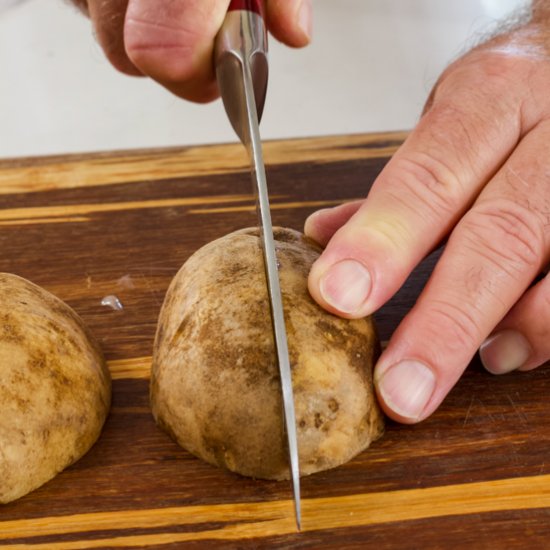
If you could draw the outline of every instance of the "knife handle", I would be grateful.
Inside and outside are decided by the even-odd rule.
[[[228,11],[243,10],[254,12],[263,17],[263,2],[260,0],[231,0]]]
[[[268,78],[267,43],[267,32],[264,18],[262,17],[263,5],[262,0],[231,0],[227,14],[215,42],[214,61],[218,85],[226,112],[233,127],[243,143],[249,143],[248,126],[248,117],[245,98],[244,81],[245,72],[252,80],[257,119],[261,120],[266,95]]]

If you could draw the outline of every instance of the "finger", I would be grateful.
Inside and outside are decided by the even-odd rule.
[[[230,0],[182,0],[178,2],[153,0],[129,0],[125,21],[124,36],[126,51],[129,58],[140,71],[156,80],[177,95],[193,101],[204,102],[215,99],[218,94],[212,60],[215,36],[222,25]]]
[[[333,208],[328,208],[319,210],[310,215],[306,220],[304,227],[304,232],[306,236],[314,240],[322,246],[325,246],[339,228],[344,225],[359,208],[364,200],[358,200],[352,202],[346,203]]]
[[[545,278],[529,289],[498,326],[493,333],[480,347],[480,357],[485,368],[493,374],[502,374],[515,370],[531,370],[550,360],[550,275]]]
[[[520,134],[519,116],[516,109],[512,108],[514,88],[510,85],[506,92],[513,95],[495,103],[494,94],[502,95],[502,84],[493,82],[485,73],[490,68],[480,62],[484,69],[472,69],[466,76],[459,74],[449,80],[436,96],[432,106],[409,137],[379,175],[363,205],[349,221],[335,233],[324,252],[312,268],[309,279],[309,289],[315,300],[328,310],[345,317],[360,317],[374,312],[397,291],[420,260],[441,242],[516,145]],[[497,57],[490,60],[496,70],[500,64],[510,62]]]
[[[375,369],[376,386],[382,406],[390,416],[404,422],[414,422],[424,419],[436,409],[460,376],[485,338],[523,294],[548,258],[550,247],[550,206],[547,196],[547,175],[550,170],[550,122],[526,136],[504,166],[482,192],[472,208],[457,225],[450,237],[444,252],[417,303],[399,327]]]
[[[313,18],[312,0],[267,0],[267,12],[268,26],[271,33],[280,41],[290,46],[297,47],[302,47],[307,45],[311,41]]]
[[[142,74],[140,70],[130,61],[125,51],[123,35],[124,23],[128,0],[111,0],[107,2],[103,0],[88,0],[88,12],[93,23],[97,39],[110,63],[118,70],[123,73],[136,76]]]

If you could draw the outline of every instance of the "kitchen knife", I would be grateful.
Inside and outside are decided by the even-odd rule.
[[[216,38],[215,53],[215,65],[218,84],[226,112],[235,131],[246,148],[250,157],[253,188],[258,214],[263,255],[277,358],[281,382],[290,469],[293,487],[296,523],[299,530],[301,521],[299,464],[295,414],[290,364],[275,245],[270,210],[266,176],[259,130],[259,125],[265,101],[268,76],[267,47],[267,31],[263,16],[262,0],[231,0],[225,20]]]

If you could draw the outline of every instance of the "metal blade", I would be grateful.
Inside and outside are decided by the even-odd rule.
[[[262,18],[258,13],[241,9],[228,13],[216,42],[216,71],[218,83],[226,111],[233,127],[248,151],[251,164],[251,171],[260,229],[260,238],[263,255],[273,328],[275,346],[281,380],[285,427],[287,438],[297,528],[301,527],[300,487],[297,435],[290,363],[274,237],[271,219],[266,177],[259,131],[259,121],[265,98],[268,74],[266,31]]]
[[[249,125],[250,140],[245,145],[250,153],[252,178],[255,184],[258,214],[261,222],[260,226],[266,272],[266,276],[269,293],[277,355],[281,380],[286,431],[287,435],[290,466],[293,487],[296,521],[299,530],[301,526],[300,486],[298,451],[295,413],[290,363],[277,261],[270,210],[266,176],[259,131],[250,67],[244,62],[243,67],[244,87]]]

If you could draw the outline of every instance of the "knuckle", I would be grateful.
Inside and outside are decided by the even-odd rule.
[[[499,270],[505,270],[515,278],[525,273],[526,268],[533,270],[540,268],[540,264],[544,256],[545,241],[544,234],[544,227],[539,216],[524,206],[510,199],[502,199],[481,202],[471,211],[463,219],[465,233],[471,245],[475,250],[497,266]]]
[[[461,201],[462,191],[462,186],[454,172],[445,163],[434,156],[426,153],[416,152],[415,154],[396,159],[394,166],[394,177],[398,184],[393,198],[409,209],[414,209],[418,214],[418,203],[422,205],[422,212],[434,217],[438,220],[454,217]]]
[[[478,349],[481,337],[482,330],[473,313],[471,313],[463,306],[456,305],[451,301],[440,299],[431,302],[428,311],[428,315],[430,327],[430,332],[433,336],[433,341],[437,342],[441,335],[445,335],[445,348],[452,353],[464,354],[465,351]]]
[[[467,93],[469,97],[474,91],[477,97],[493,97],[494,92],[507,93],[514,92],[517,88],[517,79],[518,71],[524,67],[519,65],[517,60],[510,56],[504,56],[492,50],[473,52],[459,60],[448,68],[438,86],[438,91],[441,96],[461,95]],[[497,107],[499,102],[492,101],[492,105]]]
[[[518,85],[518,75],[525,68],[518,68],[517,63],[498,55],[477,54],[467,56],[449,67],[443,74],[432,93],[430,111],[442,110],[443,118],[449,118],[455,110],[455,119],[466,121],[468,132],[475,136],[488,147],[494,147],[495,140],[502,139],[504,124],[511,130],[520,133],[520,112],[522,102],[525,98],[525,87]],[[479,152],[472,149],[471,154],[475,156]],[[445,132],[446,127],[444,125],[441,131]],[[495,125],[494,121],[503,121]],[[494,101],[495,96],[500,101]]]

